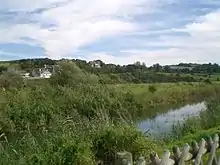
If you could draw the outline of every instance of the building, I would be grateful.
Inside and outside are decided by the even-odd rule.
[[[46,78],[46,79],[51,77],[52,76],[53,68],[55,67],[49,67],[46,65],[45,64],[44,68],[37,68],[33,69],[32,73],[31,74],[32,78],[37,79]]]
[[[90,61],[89,64],[94,68],[101,68],[101,67],[103,63],[101,60],[98,60],[94,61]]]
[[[30,73],[25,73],[23,76],[23,78],[29,78],[30,77]]]
[[[20,71],[19,74],[21,77],[25,78],[29,78],[30,77],[30,73],[24,71]]]
[[[52,75],[52,73],[47,70],[42,70],[44,71],[40,71],[40,77],[43,78],[50,78]]]
[[[42,69],[39,69],[40,77],[41,78],[49,78],[53,75],[52,74],[47,67],[47,65],[44,65],[46,66]]]

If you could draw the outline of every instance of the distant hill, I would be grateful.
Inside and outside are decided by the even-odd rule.
[[[145,64],[146,63],[136,62],[133,64],[123,65],[107,64],[100,60],[88,61],[77,59],[69,60],[74,62],[82,69],[88,72],[98,75],[103,83],[115,83],[126,82],[139,83],[162,82],[174,82],[185,81],[190,82],[199,81],[203,81],[208,78],[212,79],[210,75],[216,75],[220,74],[220,66],[217,64],[212,64],[210,63],[206,64],[186,63],[182,63],[174,65],[167,65],[163,66],[159,64],[155,64],[152,66],[147,67]],[[38,58],[36,59],[25,59],[10,61],[0,61],[0,73],[1,73],[11,67],[15,67],[21,70],[29,73],[38,68],[42,68],[46,65],[51,66],[58,64],[58,62],[66,60],[68,59],[54,60],[47,58]],[[220,77],[216,77],[212,80],[220,79]]]

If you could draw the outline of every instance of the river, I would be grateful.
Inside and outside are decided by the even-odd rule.
[[[201,103],[192,104],[188,104],[180,108],[176,109],[171,109],[166,113],[161,114],[157,114],[153,119],[150,119],[142,120],[137,126],[141,131],[146,132],[146,131],[152,136],[156,137],[161,136],[168,133],[172,131],[173,125],[178,124],[176,123],[181,123],[186,119],[194,116],[198,116],[199,115],[201,111],[206,109],[206,105],[205,102],[199,102]]]

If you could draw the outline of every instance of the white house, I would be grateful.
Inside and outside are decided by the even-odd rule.
[[[21,71],[20,76],[24,78],[29,78],[30,77],[30,73],[23,72],[23,74]]]
[[[52,75],[52,73],[47,70],[43,70],[43,72],[40,68],[40,77],[43,78],[50,78]]]
[[[89,63],[92,67],[97,68],[101,68],[101,61],[99,60],[95,60],[97,61],[90,61]]]
[[[22,76],[25,78],[29,78],[30,77],[30,73],[26,73]]]

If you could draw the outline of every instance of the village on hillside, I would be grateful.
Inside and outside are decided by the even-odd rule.
[[[55,67],[53,64],[52,66],[48,65],[44,65],[44,68],[36,68],[34,69],[30,72],[21,71],[20,74],[23,78],[32,79],[47,79],[51,77],[54,72]]]
[[[43,68],[35,68],[30,72],[20,71],[20,75],[24,78],[29,79],[47,79],[51,78],[52,75],[55,71],[55,67],[58,65],[47,65],[45,64]],[[90,61],[89,64],[91,67],[96,68],[101,68],[101,64],[99,60],[95,61]]]

